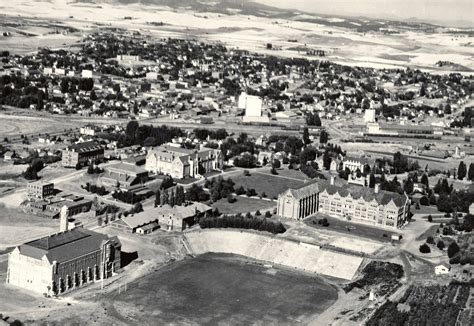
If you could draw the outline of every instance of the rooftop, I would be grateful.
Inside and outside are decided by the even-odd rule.
[[[75,229],[68,231],[55,234],[32,241],[19,246],[20,253],[27,256],[37,259],[42,259],[45,255],[48,260],[51,263],[55,261],[59,263],[66,261],[100,250],[104,241],[111,240],[120,243],[117,237],[110,238],[106,235],[82,228],[75,228]]]
[[[304,198],[317,192],[320,193],[326,191],[330,194],[338,193],[342,197],[346,197],[350,195],[355,200],[362,198],[366,201],[376,200],[378,204],[385,205],[392,201],[398,206],[400,207],[404,205],[407,199],[407,197],[398,193],[380,190],[376,193],[374,189],[346,183],[335,184],[331,185],[329,181],[318,179],[317,180],[301,185],[300,187],[287,190],[296,198]]]

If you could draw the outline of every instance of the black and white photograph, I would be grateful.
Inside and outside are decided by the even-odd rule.
[[[474,129],[474,45],[474,0],[0,0],[0,326],[55,325],[292,326],[474,326]]]

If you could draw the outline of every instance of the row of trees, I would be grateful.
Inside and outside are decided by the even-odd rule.
[[[254,217],[249,213],[245,216],[239,215],[225,215],[221,217],[208,217],[200,219],[199,224],[201,228],[227,228],[250,229],[269,232],[275,234],[284,233],[286,230],[281,222],[272,221],[266,218]]]
[[[177,186],[173,188],[163,189],[162,191],[158,190],[156,191],[155,196],[155,206],[161,205],[165,205],[167,204],[173,207],[173,206],[177,205],[180,206],[184,204],[186,200],[185,192],[183,187],[181,186]]]

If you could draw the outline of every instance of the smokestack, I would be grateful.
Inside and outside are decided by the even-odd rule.
[[[380,185],[379,184],[375,184],[374,188],[374,192],[377,193],[379,193],[380,187]]]
[[[68,231],[68,210],[67,206],[63,206],[60,211],[60,232],[64,232]]]

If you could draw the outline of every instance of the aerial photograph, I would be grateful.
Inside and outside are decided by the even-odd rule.
[[[474,326],[474,0],[0,0],[0,326],[48,325],[197,325]]]

